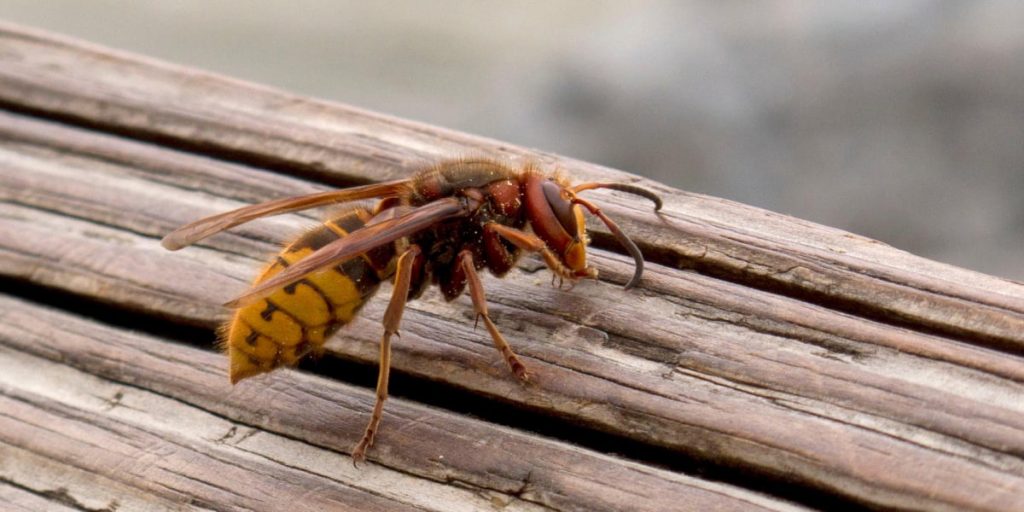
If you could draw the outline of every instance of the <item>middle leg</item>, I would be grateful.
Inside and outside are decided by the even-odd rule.
[[[529,376],[525,367],[489,317],[483,286],[475,267],[472,254],[469,250],[464,250],[459,253],[459,258],[462,269],[465,274],[475,312],[478,320],[482,318],[491,336],[495,346],[502,355],[512,372],[522,381],[529,381]]]

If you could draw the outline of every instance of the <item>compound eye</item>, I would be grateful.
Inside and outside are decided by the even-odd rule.
[[[577,223],[577,216],[572,204],[560,186],[550,181],[545,181],[542,186],[545,197],[553,212],[561,225],[570,236],[577,237],[579,232],[579,227]]]

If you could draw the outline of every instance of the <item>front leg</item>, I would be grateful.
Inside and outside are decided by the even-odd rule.
[[[512,372],[522,381],[528,381],[529,377],[525,367],[493,323],[489,317],[483,286],[474,265],[472,253],[468,250],[464,250],[459,253],[459,258],[462,269],[465,274],[477,319],[482,318],[491,336],[495,346],[502,355]]]
[[[485,225],[483,229],[493,231],[519,248],[526,251],[540,253],[547,266],[560,281],[560,287],[563,280],[573,282],[582,277],[596,279],[598,274],[595,268],[588,266],[582,274],[578,274],[564,265],[545,243],[542,239],[531,233],[492,222]]]

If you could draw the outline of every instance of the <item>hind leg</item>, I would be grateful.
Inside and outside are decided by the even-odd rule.
[[[402,253],[397,262],[397,270],[391,298],[383,318],[384,331],[380,345],[379,375],[376,390],[376,400],[370,420],[365,430],[362,438],[352,451],[353,464],[365,461],[365,452],[372,445],[381,420],[384,403],[388,395],[388,385],[391,353],[390,340],[391,336],[397,333],[409,292],[413,265],[416,259],[421,256],[421,249],[416,245],[412,245]]]

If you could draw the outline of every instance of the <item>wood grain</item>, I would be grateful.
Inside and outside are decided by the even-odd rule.
[[[354,444],[374,400],[372,391],[290,371],[275,372],[257,385],[231,387],[224,379],[221,355],[109,327],[62,312],[0,295],[0,448],[6,452],[4,478],[19,481],[32,477],[12,468],[34,456],[62,462],[67,470],[82,470],[113,483],[105,486],[108,502],[127,506],[144,491],[149,506],[160,502],[257,510],[319,510],[326,506],[363,510],[588,510],[676,510],[686,508],[733,510],[797,510],[749,492],[603,456],[582,449],[396,399],[388,402],[387,429],[379,436],[384,465],[356,469],[342,453]]]
[[[351,183],[400,178],[426,163],[461,155],[486,155],[518,162],[529,160],[564,169],[580,179],[639,180],[621,172],[473,136],[320,101],[0,23],[0,105],[62,119],[217,156],[340,183]],[[594,193],[627,231],[638,236],[649,259],[678,268],[692,268],[733,281],[868,316],[895,322],[1020,354],[1024,351],[1024,293],[1020,284],[920,258],[869,239],[721,199],[673,190],[640,180],[665,195],[666,207],[661,218],[653,218],[630,197],[606,191]],[[596,238],[604,246],[612,244],[606,234]],[[606,233],[594,223],[596,233]]]
[[[665,213],[656,217],[645,202],[611,191],[593,195],[653,259],[639,289],[623,292],[632,264],[595,225],[597,244],[591,255],[603,278],[568,291],[550,288],[543,266],[529,259],[506,279],[484,279],[494,320],[538,379],[526,388],[514,382],[483,332],[474,330],[468,297],[446,304],[435,293],[409,305],[392,362],[397,372],[567,420],[693,463],[772,482],[781,488],[814,489],[850,504],[911,509],[1004,510],[1024,508],[1024,285],[931,262],[854,235],[737,204],[647,184],[666,196]],[[112,305],[127,315],[148,315],[212,330],[227,314],[217,305],[241,292],[276,244],[312,222],[311,216],[288,215],[245,225],[175,254],[161,250],[157,238],[186,221],[248,203],[326,188],[309,177],[338,184],[393,179],[441,155],[482,154],[567,168],[582,179],[637,180],[621,173],[421,125],[311,100],[12,27],[0,27],[0,103],[16,112],[0,113],[0,273],[11,281],[54,289]],[[23,331],[3,338],[13,351],[118,382],[142,380],[139,390],[168,396],[242,425],[338,451],[348,450],[369,408],[367,392],[294,372],[282,372],[228,389],[215,356],[203,353],[205,370],[177,384],[175,376],[187,369],[148,362],[143,373],[90,355],[110,348],[81,349],[50,340],[40,326],[34,343],[22,344]],[[410,413],[389,401],[381,439],[370,458],[385,468],[437,481],[454,480],[514,498],[535,463],[516,457],[478,461],[478,451],[461,441],[492,435],[489,447],[507,455],[510,432],[474,433],[427,445]],[[613,501],[618,491],[593,483],[634,479],[630,463],[610,458],[618,474],[599,476],[594,452],[569,471],[549,456],[547,481],[561,481],[526,501],[561,511],[589,495],[593,509],[666,505],[670,501]],[[330,343],[330,357],[374,363],[383,305],[378,300]],[[58,399],[13,387],[4,390],[29,418],[65,407]],[[656,476],[643,485],[668,488],[706,498],[707,481],[673,483],[671,472],[638,466]],[[730,486],[721,508],[790,506]],[[165,341],[144,339],[135,351],[153,354],[171,350]],[[25,112],[73,122],[87,129],[29,118]],[[539,450],[535,436],[522,435],[523,450]],[[430,446],[441,446],[452,456],[431,459]],[[272,167],[270,171],[221,159]]]
[[[538,378],[534,387],[516,385],[483,335],[473,330],[468,300],[447,304],[435,297],[410,304],[393,361],[397,370],[567,418],[704,461],[792,479],[879,506],[973,506],[982,491],[995,509],[1017,505],[1021,480],[1021,361],[1009,355],[868,320],[700,275],[651,264],[641,290],[625,293],[619,287],[630,275],[629,261],[623,256],[596,250],[593,257],[610,283],[583,283],[571,292],[549,288],[547,275],[530,263],[506,280],[486,280],[495,319]],[[156,237],[191,218],[240,204],[210,191],[226,176],[238,177],[232,193],[257,197],[268,192],[246,187],[266,172],[8,115],[4,127],[29,128],[0,145],[0,181],[9,195],[0,209],[4,232],[15,234],[0,240],[0,260],[7,275],[212,329],[226,313],[216,305],[244,288],[263,256],[276,250],[267,232],[285,236],[309,221],[288,215],[212,238],[203,246],[172,254],[159,247]],[[364,315],[331,344],[332,355],[374,362],[382,304],[370,303]],[[941,361],[902,351],[898,347],[929,347],[946,357]],[[168,170],[162,162],[193,169],[184,180]],[[407,461],[386,458],[376,460],[403,468]],[[297,191],[310,186],[296,180],[287,183]],[[962,485],[964,474],[971,475],[972,486]],[[210,187],[205,184],[203,170],[210,170]],[[975,363],[975,369],[954,364],[966,361]]]

